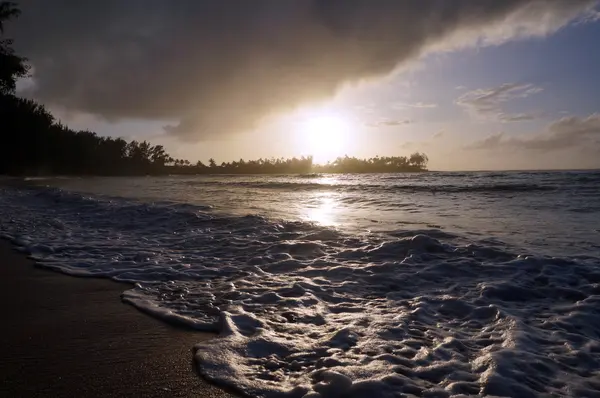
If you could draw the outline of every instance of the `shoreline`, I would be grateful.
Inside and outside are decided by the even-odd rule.
[[[106,279],[75,277],[41,267],[22,253],[17,252],[11,243],[0,239],[0,303],[4,319],[3,326],[0,330],[0,396],[31,397],[43,396],[64,397],[80,396],[93,397],[191,397],[231,398],[235,396],[209,383],[194,371],[192,351],[195,344],[203,340],[214,338],[213,334],[184,329],[160,321],[121,301],[120,294],[130,285]]]

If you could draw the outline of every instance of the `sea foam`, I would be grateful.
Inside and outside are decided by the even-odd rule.
[[[208,379],[254,397],[401,397],[499,396],[512,397],[562,396],[596,396],[600,392],[600,264],[596,256],[561,258],[527,254],[499,245],[469,242],[464,237],[433,229],[353,234],[305,222],[274,220],[258,216],[233,216],[212,211],[210,207],[167,202],[151,203],[118,198],[84,195],[47,188],[0,188],[0,233],[44,266],[75,275],[107,277],[136,284],[122,295],[124,300],[163,320],[220,333],[217,338],[194,346],[194,357],[200,374]]]

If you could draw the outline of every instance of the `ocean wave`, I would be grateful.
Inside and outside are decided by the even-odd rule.
[[[382,192],[387,193],[419,192],[440,193],[495,193],[504,192],[509,193],[551,191],[557,191],[559,187],[551,185],[527,184],[508,183],[502,184],[442,185],[420,184],[393,184],[389,183],[373,184],[356,184],[352,182],[333,182],[326,180],[322,182],[316,182],[274,181],[244,181],[234,180],[230,181],[222,180],[213,181],[200,179],[189,183],[197,187],[226,187],[230,186],[249,189],[311,191],[329,191],[336,190],[344,192],[359,192],[364,191],[372,193]]]
[[[544,395],[594,396],[600,388],[596,375],[600,364],[600,263],[597,257],[564,258],[535,256],[484,241],[463,243],[468,239],[449,232],[430,229],[351,234],[309,223],[275,220],[256,215],[240,216],[217,214],[209,207],[164,202],[146,203],[133,200],[76,194],[55,189],[0,188],[0,234],[27,252],[42,265],[73,275],[100,276],[136,283],[134,288],[125,292],[122,299],[163,320],[219,333],[218,339],[193,347],[199,372],[208,379],[254,397],[396,397],[402,394],[445,397],[462,395],[534,397]]]

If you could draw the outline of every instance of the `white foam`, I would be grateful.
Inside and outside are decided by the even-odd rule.
[[[600,276],[598,257],[567,259],[513,254],[505,248],[466,244],[441,231],[399,231],[391,235],[369,234],[357,236],[302,222],[274,222],[258,216],[223,216],[191,205],[152,204],[120,199],[85,196],[56,190],[0,188],[0,234],[28,251],[42,265],[75,275],[100,276],[137,283],[122,298],[152,315],[197,329],[219,331],[219,338],[195,345],[195,358],[202,376],[254,397],[398,397],[402,394],[437,397],[473,395],[533,397],[543,395],[592,396],[597,393],[600,364]]]

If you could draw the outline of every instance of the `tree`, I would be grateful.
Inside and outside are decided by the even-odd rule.
[[[16,3],[6,1],[2,1],[0,4],[0,33],[4,34],[4,22],[11,19],[20,16],[20,10],[16,7]]]
[[[416,153],[411,154],[409,160],[409,164],[413,166],[418,168],[422,168],[426,167],[427,164],[429,159],[428,159],[427,155],[418,152],[414,152]]]
[[[4,23],[19,16],[20,12],[16,7],[15,3],[5,1],[0,3],[0,33],[2,37],[0,40],[0,94],[14,94],[16,87],[16,83],[17,79],[27,76],[29,68],[25,58],[16,55],[12,47],[12,40],[4,38]]]
[[[164,166],[167,162],[169,158],[169,157],[164,148],[162,145],[157,145],[153,147],[150,149],[152,163],[157,166]]]

